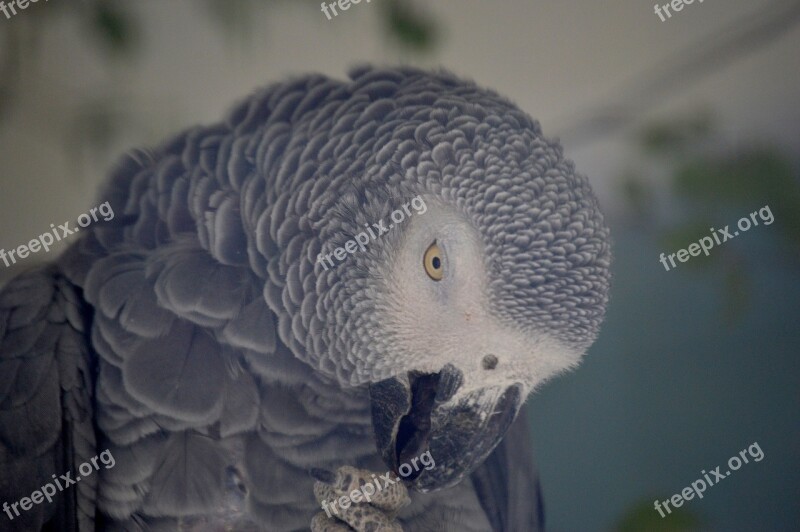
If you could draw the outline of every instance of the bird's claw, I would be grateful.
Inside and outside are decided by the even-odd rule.
[[[402,532],[402,528],[394,518],[400,509],[411,502],[406,487],[398,477],[386,475],[381,476],[349,466],[342,466],[335,474],[316,469],[313,475],[317,480],[314,485],[314,495],[324,510],[315,515],[311,524],[311,532]]]

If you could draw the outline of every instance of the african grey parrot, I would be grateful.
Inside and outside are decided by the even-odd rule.
[[[586,178],[576,172],[557,142],[544,138],[539,124],[506,99],[451,74],[413,69],[360,67],[345,82],[314,74],[267,87],[241,102],[221,123],[187,130],[154,150],[133,152],[117,165],[101,194],[117,215],[84,228],[57,262],[18,276],[0,294],[0,501],[15,502],[71,471],[102,452],[113,455],[114,467],[101,467],[25,511],[0,513],[2,530],[309,530],[374,530],[379,522],[384,530],[524,531],[541,529],[542,510],[522,404],[538,383],[576,365],[598,333],[609,295],[610,235]],[[375,479],[426,453],[436,463],[383,487],[384,504],[363,501],[323,513],[322,495],[340,496],[341,486],[371,472]]]

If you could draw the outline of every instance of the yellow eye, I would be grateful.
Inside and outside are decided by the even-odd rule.
[[[442,252],[435,241],[427,248],[424,254],[423,261],[423,265],[426,273],[432,280],[437,281],[442,280],[444,272]]]

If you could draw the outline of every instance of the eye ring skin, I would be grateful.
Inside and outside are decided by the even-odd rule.
[[[430,279],[437,282],[442,280],[444,276],[444,257],[442,251],[435,240],[429,245],[423,255],[423,268]]]

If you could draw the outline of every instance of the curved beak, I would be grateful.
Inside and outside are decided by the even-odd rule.
[[[517,415],[522,402],[522,386],[516,384],[509,387],[489,386],[458,394],[463,382],[463,374],[449,363],[437,374],[425,374],[414,372],[384,380],[370,386],[373,426],[378,450],[389,468],[400,475],[410,486],[422,492],[433,491],[455,485],[477,468],[498,444]],[[424,455],[428,456],[421,468],[418,459]]]

